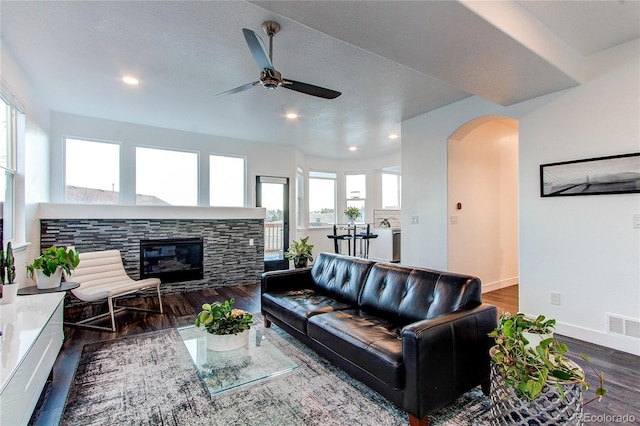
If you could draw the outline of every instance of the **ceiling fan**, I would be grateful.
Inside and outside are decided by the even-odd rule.
[[[267,21],[262,24],[263,29],[269,37],[269,52],[267,53],[265,46],[261,38],[253,31],[243,27],[243,33],[248,46],[258,66],[261,70],[260,77],[258,81],[246,84],[230,90],[220,93],[216,96],[238,93],[250,89],[259,84],[268,89],[275,89],[280,86],[287,89],[314,96],[327,99],[334,99],[342,94],[336,91],[305,83],[283,78],[280,72],[274,69],[272,62],[273,44],[273,39],[280,29],[280,25],[273,21]]]

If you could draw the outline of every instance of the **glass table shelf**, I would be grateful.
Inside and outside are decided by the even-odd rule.
[[[235,350],[222,352],[208,350],[205,332],[201,329],[194,326],[190,326],[177,329],[192,358],[200,376],[204,382],[210,394],[214,396],[248,386],[254,386],[275,377],[291,373],[298,369],[298,365],[267,340],[261,332],[254,327],[250,329],[249,343],[244,347]]]

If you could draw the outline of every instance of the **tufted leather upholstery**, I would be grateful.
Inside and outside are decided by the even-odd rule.
[[[481,284],[478,278],[431,270],[416,268],[408,268],[390,264],[375,264],[372,269],[363,288],[359,304],[362,309],[373,312],[402,324],[406,324],[424,319],[434,318],[445,313],[456,312],[462,309],[472,308],[481,304]]]
[[[364,259],[321,253],[312,268],[289,271],[268,272],[262,275],[262,311],[267,327],[273,321],[338,366],[407,411],[412,418],[423,419],[430,413],[452,402],[460,395],[478,384],[488,385],[489,380],[489,351],[492,341],[487,335],[498,324],[496,307],[482,304],[480,280],[475,277],[419,268],[411,268],[393,264],[374,263]]]
[[[353,258],[346,256],[338,256],[327,253],[320,253],[317,258],[311,270],[311,276],[314,282],[316,291],[320,291],[333,297],[338,300],[355,305],[358,303],[358,298],[363,285],[373,262],[358,258]]]

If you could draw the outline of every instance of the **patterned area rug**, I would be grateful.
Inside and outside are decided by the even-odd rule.
[[[295,373],[268,381],[264,384],[211,398],[199,378],[190,356],[175,328],[86,345],[83,350],[60,424],[67,425],[98,425],[113,424],[148,425],[328,425],[408,425],[408,419],[406,414],[371,389],[352,378],[277,327],[262,331],[268,339],[300,366]],[[453,403],[430,416],[428,424],[452,426],[486,424],[490,402],[477,387],[465,394]],[[259,323],[253,327],[263,328]]]

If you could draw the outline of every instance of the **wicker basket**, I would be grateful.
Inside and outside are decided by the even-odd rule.
[[[491,365],[491,425],[515,425],[519,426],[558,425],[565,424],[574,426],[583,424],[583,407],[582,386],[578,383],[560,383],[564,393],[564,399],[555,385],[545,385],[540,395],[533,401],[517,396],[513,387],[506,382],[497,365],[492,360]]]

